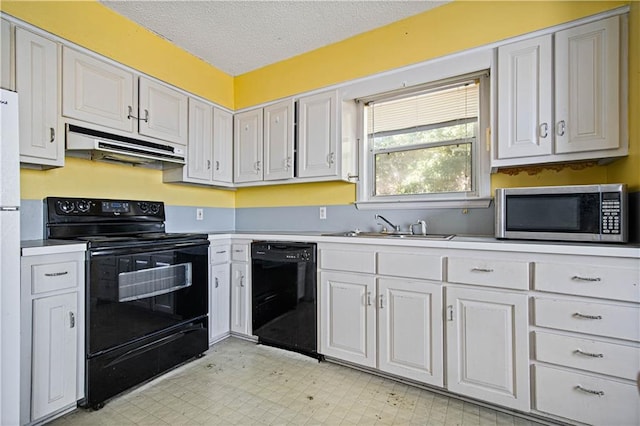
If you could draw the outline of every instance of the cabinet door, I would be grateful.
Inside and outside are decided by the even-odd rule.
[[[547,35],[498,47],[498,158],[509,158],[552,154],[553,126],[552,103],[552,35]]]
[[[9,22],[3,19],[0,19],[0,31],[1,29],[0,38],[0,87],[5,89],[12,90],[13,88],[12,80],[13,74],[12,47],[12,39],[11,26]]]
[[[620,143],[619,138],[619,85],[620,41],[619,18],[618,16],[558,32],[555,39],[556,81],[556,153],[566,153],[618,148]]]
[[[209,336],[210,344],[228,334],[230,330],[230,266],[227,262],[222,264],[211,266],[211,288],[210,295],[211,303],[209,311],[209,317],[210,323]]]
[[[320,304],[321,308],[320,319],[320,353],[343,360],[370,367],[376,367],[376,310],[374,302],[375,296],[375,282],[372,276],[343,273],[323,272],[320,275]]]
[[[148,136],[184,145],[187,145],[188,109],[188,100],[187,96],[163,84],[140,77],[139,82],[139,108],[138,112],[139,133]]]
[[[262,166],[263,150],[263,109],[259,109],[236,114],[234,117],[234,182],[238,183],[243,182],[261,181],[263,178]]]
[[[33,421],[64,407],[68,406],[76,401],[77,332],[75,321],[77,316],[77,292],[37,299],[33,300],[32,349],[32,381],[31,385],[32,393],[31,414]]]
[[[441,283],[378,278],[378,340],[378,369],[414,380],[443,387],[443,364],[442,317],[441,313],[442,301],[442,288]]]
[[[137,114],[134,77],[131,72],[67,48],[63,48],[63,62],[62,73],[63,80],[62,107],[64,116],[104,126],[129,132],[134,132],[135,113]]]
[[[527,296],[510,293],[447,287],[446,294],[447,389],[453,392],[523,411],[529,411],[529,381],[528,360],[529,356],[527,332],[528,327]]]
[[[212,127],[213,119],[212,106],[194,99],[189,99],[189,128],[187,158],[187,172],[189,178],[201,180],[205,183],[210,182],[212,178],[212,155],[213,133]]]
[[[250,335],[249,325],[250,323],[250,308],[249,289],[250,285],[249,280],[249,271],[247,263],[231,263],[231,331],[237,333],[244,335]]]
[[[293,178],[294,124],[294,107],[293,100],[287,100],[264,108],[264,180],[273,180]]]
[[[53,160],[61,160],[59,165],[63,165],[63,152],[64,138],[57,134],[58,106],[58,67],[57,46],[54,42],[17,27],[16,32],[16,68],[17,72],[16,87],[20,97],[19,104],[19,133],[21,161],[31,163],[39,163],[38,159]]]
[[[337,173],[339,156],[337,152],[338,126],[337,92],[334,91],[300,98],[299,104],[297,177],[306,177],[335,176]]]
[[[213,172],[213,180],[219,182],[224,182],[231,183],[233,179],[233,115],[229,112],[224,111],[214,107],[213,112],[213,161],[214,165]]]

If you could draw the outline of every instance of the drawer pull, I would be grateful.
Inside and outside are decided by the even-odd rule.
[[[60,272],[48,273],[43,274],[47,277],[54,277],[67,275],[70,272],[66,271],[64,271]]]
[[[604,356],[603,354],[599,353],[592,353],[583,351],[580,349],[576,349],[574,352],[574,353],[589,357],[598,358],[603,358]]]
[[[577,312],[572,315],[577,318],[578,318],[594,320],[601,320],[603,316],[599,315],[587,315]]]
[[[574,276],[571,279],[575,281],[594,282],[600,282],[602,278],[598,277],[586,277],[576,276],[578,275]]]
[[[240,249],[236,249],[236,250],[233,251],[237,253],[241,253],[245,250]]]
[[[585,388],[580,385],[576,385],[575,388],[576,389],[585,393],[596,395],[600,397],[604,396],[605,395],[604,391],[598,391]]]
[[[216,254],[222,254],[226,253],[226,250],[221,250],[223,251],[216,251]]]
[[[493,269],[485,268],[479,268],[475,267],[471,269],[471,271],[478,272],[483,272],[490,273],[494,271]]]

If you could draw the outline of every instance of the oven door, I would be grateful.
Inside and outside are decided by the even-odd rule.
[[[165,330],[207,315],[208,309],[208,248],[209,242],[205,240],[193,243],[163,244],[134,248],[102,249],[92,249],[89,253],[87,297],[87,348],[89,357],[144,338]]]

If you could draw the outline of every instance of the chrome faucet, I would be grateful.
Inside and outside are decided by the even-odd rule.
[[[410,230],[412,235],[416,235],[416,234],[414,231],[414,226],[416,225],[420,225],[421,229],[420,234],[417,234],[418,235],[427,235],[427,226],[425,221],[423,220],[418,220],[417,222],[411,225],[410,226]]]
[[[389,225],[390,225],[392,229],[396,232],[400,232],[400,227],[399,225],[395,225],[385,218],[383,216],[376,214],[375,217],[376,220],[379,219],[383,220],[385,222]],[[385,229],[383,229],[383,232],[385,232]],[[383,224],[378,223],[381,225]]]

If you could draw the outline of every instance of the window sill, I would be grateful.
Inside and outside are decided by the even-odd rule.
[[[378,210],[383,209],[387,210],[400,209],[428,209],[451,208],[488,208],[492,202],[492,198],[478,198],[474,199],[454,199],[440,200],[418,201],[356,201],[355,203],[357,210]]]

